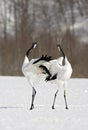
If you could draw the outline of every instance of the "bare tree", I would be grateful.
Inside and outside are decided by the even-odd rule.
[[[7,38],[7,9],[6,4],[7,6],[6,1],[7,0],[3,0],[4,13],[3,19],[4,31],[3,29],[4,37],[5,41]]]

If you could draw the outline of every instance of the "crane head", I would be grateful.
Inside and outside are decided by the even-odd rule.
[[[37,44],[37,42],[33,42],[32,48],[36,48]]]

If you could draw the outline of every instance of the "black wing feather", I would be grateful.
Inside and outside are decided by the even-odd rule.
[[[56,74],[51,77],[48,76],[46,79],[46,81],[55,80],[57,78],[57,74]]]
[[[52,60],[52,56],[42,55],[40,58],[33,63],[34,64],[42,60],[47,61],[47,62],[51,60]]]
[[[45,75],[47,72],[48,75],[45,80],[47,81],[54,80],[57,78],[57,73],[52,76],[50,72],[47,68],[46,66],[42,65],[38,66],[43,69],[45,71]],[[43,71],[43,73],[44,73],[44,72]]]
[[[51,73],[50,72],[47,68],[46,66],[42,65],[38,66],[43,69],[45,72],[46,73],[47,73],[49,77],[51,77]]]

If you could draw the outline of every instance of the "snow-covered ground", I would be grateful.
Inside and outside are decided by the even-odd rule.
[[[0,77],[0,130],[79,130],[88,130],[88,79],[72,79],[68,82],[67,91],[67,99],[69,107],[68,111],[67,109],[66,111],[64,102],[63,93],[63,89],[60,89],[60,90],[58,94],[55,107],[57,108],[54,110],[51,109],[52,104],[55,91],[56,91],[56,86],[49,83],[45,83],[41,85],[37,91],[37,94],[35,100],[35,109],[31,111],[32,110],[29,110],[31,102],[31,96],[32,92],[30,87],[27,81],[24,77]]]

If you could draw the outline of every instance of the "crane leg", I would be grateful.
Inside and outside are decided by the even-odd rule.
[[[68,109],[68,107],[66,97],[66,90],[64,90],[64,97],[66,109]]]
[[[52,109],[56,109],[54,108],[57,95],[58,91],[59,90],[57,90],[54,96],[54,101],[53,102]]]
[[[33,86],[32,98],[32,100],[30,109],[31,111],[34,107],[34,101],[36,93],[36,91],[34,87]]]

